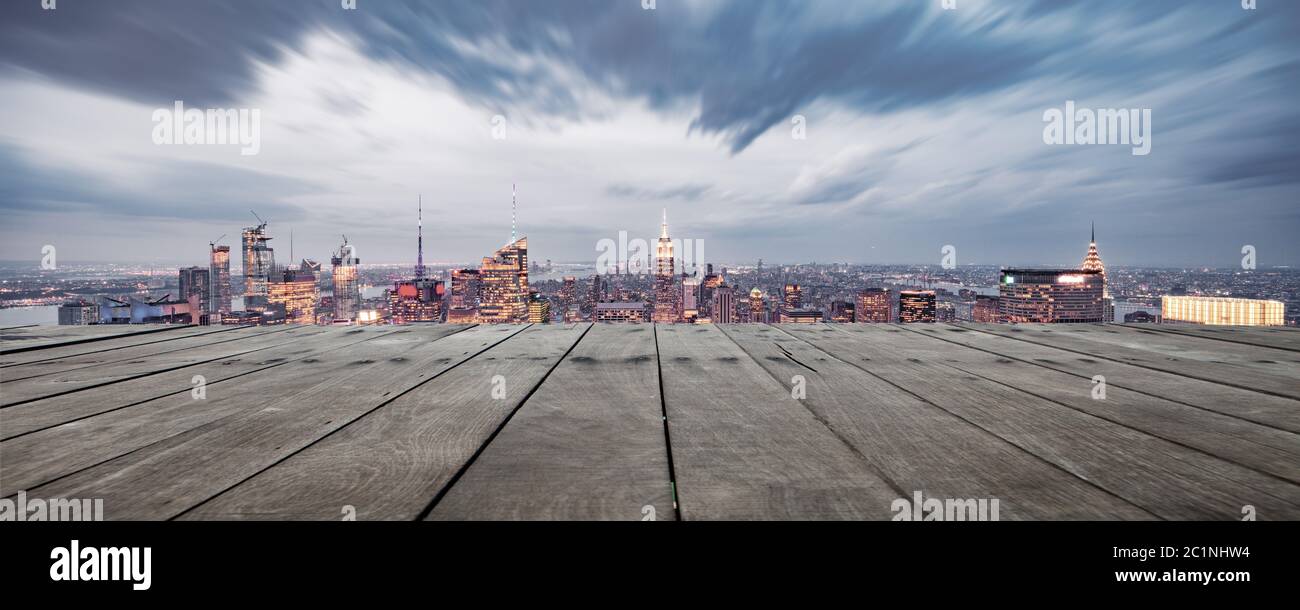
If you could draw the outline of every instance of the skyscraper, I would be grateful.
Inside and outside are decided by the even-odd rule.
[[[1000,275],[998,305],[1000,319],[1005,322],[1022,323],[1034,322],[1047,323],[1096,323],[1105,321],[1104,288],[1104,279],[1100,272],[1077,269],[1003,269]]]
[[[855,310],[855,321],[861,323],[888,323],[892,321],[892,302],[890,290],[877,288],[875,289],[865,289],[858,294]]]
[[[596,305],[604,300],[604,289],[602,276],[598,273],[593,276],[591,287],[587,296],[587,306],[586,308],[591,320],[595,320]]]
[[[489,257],[483,257],[479,272],[481,285],[478,320],[483,323],[525,323],[528,317],[528,273],[527,240],[526,235],[506,245]]]
[[[214,241],[210,246],[209,280],[210,284],[209,313],[223,314],[232,311],[232,301],[229,264],[230,256],[230,246],[217,246]]]
[[[274,269],[274,250],[268,245],[271,238],[266,235],[267,222],[263,221],[256,226],[245,228],[242,233],[243,259],[243,270],[245,289],[244,298],[245,309],[254,309],[265,307],[267,303],[268,285]]]
[[[802,288],[797,284],[787,284],[784,286],[783,301],[783,307],[788,310],[795,310],[801,308],[802,304]]]
[[[320,270],[319,263],[304,259],[296,269],[291,266],[285,268],[268,286],[268,302],[270,306],[284,306],[285,322],[291,324],[315,324],[316,305],[319,300],[319,285],[318,274]]]
[[[417,209],[417,262],[414,271],[414,275],[416,279],[421,279],[425,277],[426,271],[423,260],[422,227],[422,195],[420,195],[418,200]]]
[[[1092,228],[1089,248],[1082,265],[1081,269],[1085,271],[1099,273],[1103,282],[1103,295],[1108,295],[1108,289],[1105,285],[1105,279],[1106,277],[1104,265],[1099,255],[1095,237],[1095,223]]]
[[[572,276],[563,276],[562,283],[559,295],[560,305],[561,312],[567,312],[571,306],[576,305],[576,277]]]
[[[656,245],[656,266],[654,282],[655,288],[655,301],[652,320],[657,323],[670,323],[677,322],[680,318],[677,301],[677,291],[675,287],[675,263],[673,249],[673,244],[669,236],[665,209],[663,215],[663,221],[661,227],[661,234]]]
[[[682,306],[682,321],[688,323],[694,323],[700,316],[699,300],[700,286],[700,280],[692,276],[688,276],[684,275],[681,282],[682,292],[682,296],[681,300]]]
[[[755,323],[764,323],[768,322],[768,318],[765,306],[763,293],[757,286],[750,291],[749,298],[750,322]]]
[[[529,295],[528,308],[528,322],[536,324],[544,324],[551,322],[551,314],[550,301],[538,293],[534,292]]]
[[[459,323],[464,324],[473,323],[477,320],[478,306],[480,291],[480,275],[478,270],[472,269],[461,269],[451,271],[451,292],[447,318],[448,323]]]
[[[200,314],[211,312],[211,301],[210,268],[193,266],[179,269],[179,299],[188,300],[192,297],[197,297],[198,308],[193,316],[194,323],[198,323]]]
[[[936,319],[936,311],[935,292],[930,290],[905,290],[900,292],[899,323],[933,323]]]
[[[716,323],[732,323],[736,322],[736,314],[734,301],[733,288],[723,283],[713,290],[712,314],[713,316],[712,320]]]
[[[445,288],[443,282],[432,278],[423,277],[410,280],[400,280],[395,282],[393,289],[388,292],[390,321],[395,324],[403,324],[415,322],[440,322],[443,316]]]
[[[358,270],[359,260],[355,255],[355,247],[348,243],[345,235],[342,244],[332,257],[333,315],[335,320],[351,320],[356,318],[361,302],[361,295],[358,280]]]

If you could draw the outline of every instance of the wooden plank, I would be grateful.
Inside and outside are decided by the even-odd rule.
[[[671,434],[673,461],[682,518],[686,520],[774,520],[889,519],[891,501],[910,491],[897,490],[875,472],[873,465],[793,397],[790,388],[774,379],[715,326],[657,326],[660,364]]]
[[[971,329],[1075,352],[1081,355],[1130,364],[1271,395],[1292,398],[1300,398],[1300,385],[1295,382],[1296,372],[1281,361],[1273,361],[1274,373],[1241,361],[1240,353],[1218,355],[1218,343],[1211,349],[1192,347],[1169,347],[1172,340],[1194,345],[1206,342],[1153,332],[1132,335],[1109,328],[1117,325],[1098,326],[1090,332],[1085,327],[1090,325],[986,325],[970,325]],[[1237,362],[1227,361],[1236,358]]]
[[[1162,374],[1135,367],[1107,376],[1076,366],[1076,373],[1063,372],[1034,361],[1034,350],[1051,352],[1047,348],[980,333],[952,333],[953,326],[926,324],[908,324],[896,326],[918,336],[898,339],[905,348],[926,352],[924,358],[967,373],[1015,387],[1101,418],[1223,459],[1300,484],[1300,434],[1258,424],[1128,389],[1125,385],[1143,385],[1144,377]],[[1092,398],[1093,375],[1105,376],[1106,390],[1105,399]],[[953,345],[970,346],[973,342],[979,350],[952,350]],[[1125,373],[1134,373],[1138,378],[1125,377]]]
[[[1116,325],[1142,330],[1177,334],[1213,340],[1285,350],[1300,353],[1300,330],[1287,327],[1276,327],[1204,326],[1184,324],[1141,324],[1139,325]],[[1292,361],[1296,361],[1296,357],[1292,356]]]
[[[211,361],[155,375],[107,385],[94,389],[94,401],[79,392],[48,398],[0,409],[0,441],[108,412],[138,405],[173,395],[190,395],[195,375],[201,375],[208,386],[234,380],[244,383],[251,381],[242,377],[252,373],[311,358],[321,352],[339,349],[392,332],[391,328],[380,329],[371,327],[349,328],[312,329],[306,334],[274,334],[277,344],[233,357]],[[465,328],[452,326],[449,332]]]
[[[1154,515],[940,407],[770,326],[729,324],[720,328],[778,381],[793,384],[796,374],[806,380],[805,406],[860,452],[896,490],[919,491],[927,498],[1000,500],[1002,520],[1087,519],[1151,519]]]
[[[1181,359],[1192,359],[1216,363],[1225,362],[1272,374],[1277,374],[1295,378],[1300,377],[1300,354],[1286,350],[1231,341],[1222,341],[1185,333],[1163,332],[1146,329],[1135,325],[1112,325],[1069,325],[1071,330],[1084,337],[1108,343],[1140,348],[1159,353],[1173,355]],[[1046,327],[1059,325],[1038,325],[1032,330],[1045,331],[1060,330]]]
[[[1048,345],[1015,340],[996,334],[978,332],[983,326],[963,324],[959,325],[905,325],[897,327],[925,333],[972,348],[989,350],[1008,359],[1027,361],[1044,368],[1085,377],[1090,380],[1097,374],[1105,377],[1109,386],[1221,414],[1293,433],[1300,433],[1300,407],[1294,399],[1263,394],[1171,373],[1064,350]]]
[[[428,520],[643,520],[653,512],[657,521],[674,519],[673,497],[652,325],[595,324],[432,508]]]
[[[331,329],[308,342],[321,352],[283,366],[256,372],[231,383],[207,388],[206,398],[197,401],[188,391],[0,442],[0,461],[5,467],[0,494],[8,495],[114,460],[150,446],[159,450],[163,441],[183,434],[220,427],[230,417],[267,410],[313,409],[312,402],[294,403],[294,399],[304,393],[335,388],[338,380],[370,373],[376,361],[403,357],[403,353],[429,343],[417,333],[371,328],[360,332]],[[48,447],[65,448],[53,453]]]
[[[183,515],[181,519],[340,519],[345,506],[354,507],[357,520],[412,520],[418,518],[439,492],[484,445],[532,390],[588,329],[588,324],[564,326],[538,325],[525,330],[362,417],[328,437],[272,466],[247,472],[238,485]],[[493,376],[505,376],[506,399],[492,399]],[[491,326],[496,330],[519,331],[518,327]]]
[[[1028,372],[1009,385],[972,374],[946,362],[965,348],[926,339],[911,332],[893,332],[871,325],[850,331],[827,325],[821,328],[785,324],[780,327],[839,359],[859,360],[858,366],[1032,453],[1165,519],[1240,519],[1244,505],[1252,505],[1273,518],[1293,519],[1300,516],[1300,486],[1090,414],[1045,397],[1049,394],[1064,399],[1073,386],[1078,396],[1090,401],[1091,382],[1068,382],[1065,390],[1042,381],[1046,373]]]
[[[104,366],[131,361],[152,362],[171,360],[173,354],[200,347],[229,343],[277,331],[263,327],[239,327],[230,332],[194,334],[167,340],[163,342],[139,345],[20,364],[12,364],[0,369],[0,385],[40,376],[60,373],[92,366]],[[280,331],[298,330],[312,327],[279,327]]]
[[[314,327],[282,327],[272,330],[258,330],[257,334],[243,341],[210,345],[159,358],[145,358],[68,370],[64,372],[18,380],[0,385],[0,409],[55,396],[97,389],[107,385],[181,369],[197,364],[230,358],[262,349],[293,339],[284,337],[308,336],[319,331]]]
[[[39,333],[6,333],[0,345],[0,356],[5,356],[32,351],[83,345],[97,342],[133,338],[160,333],[183,331],[193,332],[197,329],[210,328],[188,325],[87,325],[85,326],[42,326]]]

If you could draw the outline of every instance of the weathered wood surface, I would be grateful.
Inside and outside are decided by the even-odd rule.
[[[872,354],[859,366],[917,394],[1050,463],[1166,519],[1227,519],[1239,517],[1243,506],[1253,505],[1277,515],[1300,516],[1300,472],[1295,468],[1297,444],[1266,452],[1262,464],[1290,476],[1287,481],[1117,423],[1115,412],[1141,410],[1142,405],[1112,405],[1109,391],[1105,400],[1093,400],[1091,381],[1024,369],[1014,373],[998,372],[1014,366],[989,361],[955,362],[952,346],[911,332],[897,333],[898,327],[862,326],[851,331],[830,324],[820,329],[787,325],[783,328],[841,358]],[[1290,433],[1280,432],[1273,440],[1283,447]],[[1219,437],[1217,445],[1241,441]],[[1123,446],[1123,455],[1114,450]]]
[[[6,329],[4,346],[33,346],[0,359],[0,496],[103,498],[108,519],[610,519],[658,519],[890,519],[892,502],[920,490],[926,498],[1000,500],[1000,519],[1240,519],[1243,506],[1254,506],[1260,519],[1300,519],[1300,331],[1295,329],[1000,325],[583,325],[238,328],[165,327],[153,333],[114,335],[139,328],[47,327]],[[1105,377],[1106,398],[1093,399],[1093,377]],[[195,375],[204,378],[204,398],[193,396]]]
[[[1167,333],[1115,330],[1119,325],[989,325],[980,325],[979,331],[1072,351],[1083,356],[1120,362],[1173,373],[1186,377],[1283,397],[1300,399],[1300,383],[1296,383],[1296,363],[1290,361],[1290,352],[1212,341]],[[1258,355],[1277,351],[1288,356],[1285,360]],[[1257,363],[1251,360],[1252,353],[1256,355]]]
[[[444,372],[315,444],[185,515],[186,519],[340,519],[345,506],[354,507],[356,519],[418,519],[440,491],[512,413],[533,385],[538,384],[588,328],[588,324],[570,326],[482,327],[479,333],[499,335],[487,345],[477,344],[460,365],[445,364]],[[505,376],[507,399],[492,399],[493,376]]]
[[[652,325],[600,325],[594,326],[536,390],[429,513],[430,520],[639,520],[653,512],[656,519],[671,520],[674,516],[672,490],[662,416]],[[508,383],[515,383],[512,376],[500,372]]]
[[[43,398],[96,389],[115,383],[181,369],[194,365],[251,353],[288,341],[322,332],[322,328],[282,327],[247,336],[239,341],[218,341],[182,351],[158,356],[70,368],[59,372],[20,379],[0,384],[0,409]],[[215,337],[221,337],[227,333],[220,333]]]
[[[14,354],[63,346],[78,346],[105,341],[119,341],[130,338],[137,338],[148,335],[156,335],[145,340],[154,340],[165,334],[177,332],[187,333],[208,332],[224,329],[224,327],[205,327],[186,325],[121,325],[51,326],[47,325],[12,328],[0,332],[0,360],[8,361],[10,355]]]
[[[772,326],[738,325],[725,328],[725,332],[776,379],[794,384],[797,375],[805,381],[807,394],[803,403],[871,462],[903,497],[918,490],[926,497],[1000,500],[1003,520],[1060,518],[1081,519],[1150,519],[1155,515],[980,426],[963,417],[955,404],[937,404],[911,387],[902,387],[860,367],[875,361],[879,354],[856,354],[848,361],[831,355]],[[968,389],[965,380],[951,378],[937,381],[958,394]],[[888,364],[875,370],[909,369],[907,365]],[[817,325],[818,332],[839,333],[825,326]],[[981,405],[989,409],[1000,407],[995,401]]]
[[[891,501],[911,491],[896,490],[876,471],[876,467],[793,395],[790,387],[770,375],[716,326],[659,326],[657,332],[682,518],[686,520],[818,519],[888,519]]]

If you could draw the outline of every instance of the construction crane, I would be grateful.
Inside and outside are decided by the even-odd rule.
[[[260,222],[259,228],[265,227],[268,223],[264,220],[252,210],[249,212],[256,217],[255,218]]]
[[[224,233],[223,235],[210,242],[210,248],[215,248],[216,244],[220,242],[226,235]]]

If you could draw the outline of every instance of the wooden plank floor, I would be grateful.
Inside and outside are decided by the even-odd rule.
[[[1249,505],[1261,520],[1300,519],[1300,330],[1161,325],[615,325],[579,325],[223,328],[219,327],[20,327],[0,332],[0,497],[100,498],[108,519],[622,520],[891,519],[897,499],[998,500],[1000,519],[1236,520]],[[1105,378],[1105,398],[1094,394],[1094,377]]]

